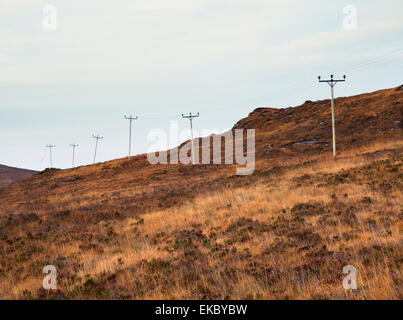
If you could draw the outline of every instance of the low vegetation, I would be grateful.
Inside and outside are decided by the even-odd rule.
[[[331,158],[331,128],[329,100],[309,101],[298,107],[281,109],[259,108],[237,123],[233,128],[256,129],[256,168],[252,176],[237,176],[235,165],[150,165],[145,154],[67,170],[48,169],[24,180],[0,186],[0,298],[7,299],[403,299],[403,252],[402,247],[403,213],[403,92],[401,87],[336,99],[336,118],[338,158]],[[57,290],[45,291],[42,286],[43,268],[53,264],[57,270]],[[358,289],[349,291],[343,288],[343,268],[352,264],[358,272]]]
[[[403,142],[395,142],[386,146],[374,145],[364,150],[352,151],[335,160],[322,157],[290,161],[282,167],[258,170],[250,177],[229,177],[226,181],[239,179],[237,187],[227,188],[225,183],[216,191],[190,197],[186,201],[166,207],[149,209],[142,214],[117,211],[82,211],[78,201],[75,208],[70,204],[69,209],[40,215],[35,210],[3,215],[0,219],[0,298],[35,299],[291,299],[403,299],[403,256],[401,235],[403,227]],[[57,290],[45,291],[42,287],[42,268],[49,264],[57,267]],[[344,265],[354,265],[358,273],[358,290],[345,290],[341,284],[345,275],[342,271]],[[52,202],[65,201],[65,193],[52,197]]]

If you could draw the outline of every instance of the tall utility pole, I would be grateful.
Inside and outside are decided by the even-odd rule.
[[[199,113],[195,114],[197,115],[192,115],[192,113],[189,113],[189,115],[186,115],[182,114],[182,118],[186,118],[189,119],[190,123],[191,134],[192,144],[192,164],[196,163],[195,162],[194,147],[193,127],[192,124],[193,118],[195,118],[199,117]]]
[[[53,145],[50,144],[45,146],[48,148],[49,148],[50,154],[50,168],[52,168],[52,148],[56,147],[57,146]]]
[[[335,120],[334,101],[334,86],[335,86],[337,82],[342,82],[346,81],[346,76],[344,75],[342,80],[336,80],[332,77],[334,76],[332,74],[330,77],[330,80],[321,80],[321,78],[322,77],[318,76],[319,82],[325,82],[329,84],[331,88],[331,101],[332,121],[332,126],[333,146],[333,156],[336,157],[336,141],[335,124]]]
[[[93,163],[95,164],[97,149],[98,144],[98,140],[103,139],[103,137],[99,135],[94,135],[94,134],[92,135],[95,140],[96,138],[96,141],[95,150]]]
[[[137,120],[139,118],[136,116],[134,117],[130,115],[131,116],[126,116],[125,114],[124,118],[130,121],[129,134],[129,153],[128,157],[130,160],[131,152],[131,144],[132,128],[132,122],[133,120]]]
[[[79,146],[79,145],[74,143],[69,145],[73,148],[73,153],[72,164],[72,168],[74,168],[75,160],[75,148]]]

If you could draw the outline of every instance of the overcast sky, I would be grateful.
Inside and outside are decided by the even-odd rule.
[[[156,128],[167,129],[171,120],[177,120],[180,130],[188,127],[189,122],[181,118],[181,113],[201,112],[194,124],[200,135],[202,129],[217,129],[224,131],[259,106],[284,107],[299,105],[305,101],[328,98],[330,94],[327,84],[317,84],[317,76],[347,75],[347,82],[336,85],[336,96],[344,96],[397,86],[403,83],[403,4],[401,0],[324,1],[278,0],[108,0],[0,0],[0,164],[40,170],[49,166],[47,144],[54,144],[54,167],[65,168],[71,166],[71,143],[78,143],[77,164],[92,163],[94,144],[93,133],[103,135],[104,139],[100,142],[97,160],[104,161],[126,156],[128,147],[128,121],[123,119],[124,114],[138,115],[140,119],[134,122],[134,153],[145,153],[154,142],[147,141],[147,133]],[[43,11],[47,4],[57,9],[56,30],[44,28],[43,23],[55,16]],[[350,4],[357,10],[356,29],[349,18],[353,17]]]

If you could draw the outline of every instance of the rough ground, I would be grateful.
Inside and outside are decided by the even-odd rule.
[[[234,128],[256,128],[257,145],[255,174],[243,177],[235,175],[235,166],[215,165],[180,166],[176,165],[148,165],[145,155],[69,170],[47,170],[24,180],[0,188],[0,298],[156,299],[160,298],[207,299],[403,299],[402,267],[403,255],[401,235],[403,231],[403,141],[402,118],[403,90],[396,88],[364,95],[338,99],[335,105],[343,120],[337,123],[340,155],[334,161],[330,156],[330,113],[325,101],[307,102],[299,107],[284,109],[258,109],[236,124]],[[58,291],[46,292],[42,289],[42,267],[54,264],[58,271]],[[353,264],[358,272],[358,290],[344,291],[342,267]]]

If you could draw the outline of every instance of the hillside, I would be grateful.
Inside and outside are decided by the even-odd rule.
[[[257,132],[257,140],[259,157],[273,157],[297,155],[302,153],[317,154],[331,150],[331,115],[330,100],[321,100],[319,101],[307,101],[300,106],[281,109],[267,108],[259,108],[255,110],[246,118],[237,123],[233,128],[255,128]],[[400,136],[403,128],[403,85],[396,88],[348,97],[335,98],[335,115],[337,144],[337,150],[342,151],[354,147],[366,145],[374,141]]]
[[[66,298],[159,299],[163,298],[204,299],[282,299],[286,298],[371,299],[403,299],[401,236],[403,229],[403,87],[336,99],[336,120],[339,155],[335,161],[331,156],[330,101],[308,101],[297,107],[282,109],[260,108],[236,124],[234,128],[256,128],[256,170],[252,176],[235,176],[236,165],[150,165],[145,155],[66,170],[46,170],[27,179],[0,188],[0,298]],[[43,266],[54,264],[58,271],[58,291],[48,293],[41,289]],[[357,268],[360,287],[355,293],[342,288],[342,266],[352,264]]]
[[[36,171],[29,170],[17,168],[1,165],[0,166],[0,186],[2,186],[8,184],[12,182],[21,180],[29,177],[36,173]]]
[[[84,211],[115,210],[140,213],[147,209],[171,206],[203,192],[214,190],[232,182],[226,182],[235,175],[237,165],[149,165],[146,155],[138,155],[129,161],[125,158],[88,166],[65,170],[47,170],[21,182],[0,189],[0,199],[8,199],[8,204],[0,210],[0,213],[10,213],[20,210],[29,210],[34,202],[37,213],[75,209]],[[256,171],[265,170],[296,158],[322,155],[326,157],[331,155],[331,117],[329,100],[312,102],[308,101],[302,105],[283,109],[260,108],[255,110],[246,118],[238,122],[233,128],[256,128]],[[391,89],[382,90],[367,94],[336,99],[336,129],[338,148],[341,157],[345,151],[368,145],[372,142],[399,139],[403,136],[403,86]]]

